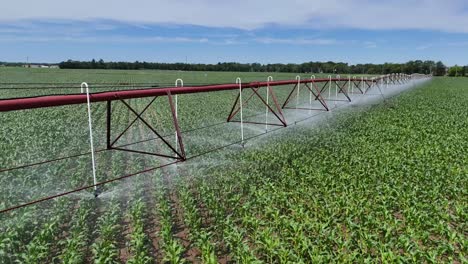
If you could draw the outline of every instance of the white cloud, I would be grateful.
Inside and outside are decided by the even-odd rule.
[[[385,1],[351,0],[240,0],[233,1],[221,0],[136,0],[132,1],[124,0],[84,0],[78,1],[56,0],[43,0],[39,1],[23,0],[2,2],[2,15],[1,20],[13,21],[23,19],[76,19],[80,20],[103,19],[140,23],[163,23],[188,24],[215,27],[230,27],[244,29],[253,29],[262,27],[272,24],[286,26],[321,28],[396,29],[412,29],[433,30],[468,33],[468,4],[466,0],[401,0]]]
[[[332,39],[317,39],[295,38],[256,38],[255,41],[260,43],[267,44],[283,44],[304,45],[329,45],[336,44],[336,40]]]
[[[198,38],[176,37],[162,37],[158,36],[148,37],[140,37],[118,36],[103,36],[105,37],[95,36],[74,37],[66,36],[28,36],[8,35],[0,36],[0,42],[65,42],[88,43],[155,43],[208,43],[210,39],[204,38]]]
[[[461,41],[457,42],[449,42],[448,44],[449,46],[458,47],[463,47],[468,46],[468,41]]]
[[[424,44],[416,47],[416,50],[425,50],[433,48],[451,48],[468,47],[468,41],[454,41],[450,42],[444,41],[439,41],[441,42],[436,42],[432,43]]]
[[[372,41],[366,41],[365,43],[364,41],[364,46],[367,48],[377,48],[377,43]]]
[[[215,44],[226,45],[243,45],[248,43],[244,41],[241,41],[233,39],[226,39],[220,42],[216,42]]]
[[[433,44],[428,44],[424,45],[418,46],[417,45],[416,50],[425,50],[430,48],[434,46]]]

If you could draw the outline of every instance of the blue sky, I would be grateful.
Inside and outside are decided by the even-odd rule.
[[[17,0],[2,4],[3,15],[0,19],[0,61],[25,61],[27,56],[33,62],[57,62],[68,59],[85,60],[102,58],[107,61],[140,61],[214,63],[221,61],[273,63],[299,63],[309,61],[341,61],[353,64],[360,63],[404,62],[416,59],[441,60],[448,65],[468,65],[468,2],[460,0],[437,1],[433,0],[408,0],[382,1],[360,0],[304,0],[272,1],[262,0],[250,1],[196,0],[192,1],[172,0],[147,0],[125,1],[121,0],[81,1],[49,0],[36,1]]]

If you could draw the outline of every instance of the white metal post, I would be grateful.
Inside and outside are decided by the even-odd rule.
[[[366,91],[367,89],[368,82],[366,81],[368,81],[368,77],[366,75],[365,79],[366,83]],[[369,87],[369,89],[370,89],[370,88]]]
[[[244,146],[244,137],[243,120],[243,110],[242,93],[242,85],[241,78],[239,77],[237,78],[236,79],[236,84],[240,85],[239,86],[239,94],[240,110],[241,128],[241,145]]]
[[[329,90],[328,88],[329,92],[328,94],[329,96],[328,97],[329,101],[331,97],[331,82],[332,76],[330,75],[328,75],[329,81]]]
[[[268,110],[269,102],[269,88],[270,90],[269,82],[274,80],[272,76],[268,76],[267,81],[267,87],[266,102],[267,106],[266,107],[265,124],[265,132],[268,132],[268,116],[269,108]]]
[[[178,98],[176,93],[175,98],[175,118],[178,119]],[[184,87],[183,80],[179,78],[175,82],[175,87],[177,88],[180,82],[180,87]],[[176,153],[178,150],[178,139],[177,130],[176,128],[175,135],[175,147]],[[177,152],[176,155],[175,153],[176,157],[177,157]]]
[[[361,88],[363,91],[363,93],[365,93],[364,90],[365,92],[364,81],[364,77],[361,77]]]
[[[90,97],[88,84],[84,81],[81,85],[81,87],[82,91],[85,87],[86,91],[87,99],[87,103],[88,118],[89,132],[90,144],[92,163],[92,167],[93,179],[95,193],[97,190],[97,185],[96,187],[97,182],[96,175],[96,166],[94,148],[93,138],[92,127],[91,108],[90,105]],[[97,196],[97,193],[94,194]]]
[[[388,91],[389,83],[389,74],[387,74],[386,79],[386,88]]]
[[[309,96],[309,104],[311,107],[312,103],[312,91],[310,91]],[[316,78],[315,75],[312,75],[311,78],[313,80],[317,79]]]
[[[296,77],[297,83],[297,88],[296,99],[296,103],[295,120],[295,124],[297,124],[298,113],[299,97],[301,82],[301,78],[298,74]]]
[[[351,86],[351,75],[348,75],[348,86],[347,93],[349,94]]]
[[[337,101],[336,101],[338,98],[338,82],[335,82],[335,99],[334,104],[336,108],[337,105]],[[336,77],[337,79],[341,79],[340,75],[336,75]]]
[[[354,86],[355,86],[354,82],[356,81],[357,77],[355,76],[353,76],[353,85],[351,87],[351,93],[354,93]]]
[[[313,113],[312,112],[312,92],[310,88],[309,95],[309,114]],[[312,75],[311,78],[313,81],[314,82],[316,78],[315,75]],[[312,85],[315,85],[315,83],[311,83],[310,87],[311,86],[312,89]]]

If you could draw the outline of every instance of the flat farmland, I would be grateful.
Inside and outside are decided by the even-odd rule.
[[[124,180],[100,186],[100,196],[95,198],[91,189],[9,212],[0,215],[0,263],[315,263],[346,262],[466,262],[467,249],[468,101],[468,78],[434,78],[418,85],[409,85],[396,94],[391,92],[396,86],[384,87],[385,103],[375,88],[366,95],[352,94],[354,107],[344,107],[348,103],[332,101],[335,86],[325,90],[332,112],[290,109],[284,111],[290,127],[278,130],[274,126],[248,125],[245,129],[248,140],[245,147],[235,144],[222,150],[203,155],[183,163],[145,172]],[[90,155],[86,155],[14,170],[4,170],[51,159],[89,152],[86,105],[76,105],[1,113],[0,146],[0,210],[35,199],[92,184]],[[87,81],[92,91],[101,84],[104,89],[137,89],[139,84],[157,86],[173,86],[175,79],[182,78],[185,84],[230,83],[240,76],[243,82],[264,81],[270,74],[275,80],[296,78],[294,73],[252,73],[30,69],[0,68],[1,98],[78,93],[80,82]],[[225,123],[238,91],[222,92],[179,96],[179,117],[189,158],[240,140],[239,123]],[[103,151],[96,154],[98,180],[103,181],[168,163],[167,159],[121,151]],[[168,153],[161,142],[151,139],[151,131],[139,122],[121,137],[117,143],[150,152]],[[167,99],[160,98],[143,114],[168,140],[175,141]],[[105,104],[95,103],[92,107],[94,138],[97,151],[106,147]],[[114,137],[134,120],[134,114],[116,101],[112,118]],[[245,107],[245,120],[265,122],[265,107],[257,102]],[[284,101],[292,87],[279,86],[273,89],[280,102]],[[140,111],[152,100],[147,98],[129,100],[130,105]],[[295,102],[300,106],[309,106],[309,94],[304,88]],[[319,120],[293,124],[319,114],[324,117]],[[56,87],[42,88],[40,83],[54,83]],[[267,120],[272,123],[276,121],[271,114]]]

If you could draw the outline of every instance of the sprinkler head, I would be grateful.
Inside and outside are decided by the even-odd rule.
[[[95,198],[99,198],[98,197],[101,192],[102,191],[98,188],[96,188],[93,193]]]

